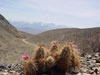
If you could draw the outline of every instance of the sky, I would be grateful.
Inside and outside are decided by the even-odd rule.
[[[64,25],[72,27],[84,28],[93,27],[100,27],[100,0],[0,0],[0,13],[4,16],[10,21],[20,21],[32,23],[33,22],[38,22],[49,23],[53,23],[57,25]]]

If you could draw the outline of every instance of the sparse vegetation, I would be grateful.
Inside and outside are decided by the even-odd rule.
[[[55,40],[60,41],[58,42],[63,43],[69,40],[75,41],[80,49],[80,53],[83,55],[90,54],[94,52],[100,52],[100,45],[99,47],[100,43],[100,37],[99,39],[100,33],[100,27],[96,27],[98,28],[89,28],[85,29],[71,28],[59,29],[51,30],[38,34],[27,39],[27,41],[31,42],[32,43],[39,43],[37,42],[41,43],[45,43],[43,44],[49,45],[47,44],[51,42],[49,41]]]

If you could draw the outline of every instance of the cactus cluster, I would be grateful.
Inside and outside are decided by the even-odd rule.
[[[51,46],[50,49],[44,48],[46,47],[41,46],[35,50],[33,58],[31,60],[30,58],[26,60],[24,60],[23,66],[24,70],[24,74],[27,75],[38,75],[47,74],[52,75],[56,73],[57,72],[61,75],[60,73],[64,74],[65,73],[68,71],[71,71],[72,68],[78,68],[80,67],[80,63],[79,52],[77,48],[74,48],[73,43],[74,42],[67,42],[66,44],[62,45],[59,44],[54,42]]]

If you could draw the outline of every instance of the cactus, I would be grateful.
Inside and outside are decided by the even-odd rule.
[[[43,58],[44,58],[45,54],[44,49],[43,48],[39,48],[36,53],[36,55],[35,59],[38,59],[36,60]]]
[[[33,63],[32,60],[26,60],[25,62],[24,60],[23,66],[24,70],[24,74],[27,75],[38,75],[36,74],[37,68]]]
[[[71,42],[67,42],[69,43],[65,44],[64,49],[63,47],[62,51],[60,55],[60,58],[57,62],[57,66],[62,70],[69,71],[73,68],[78,67],[79,69],[80,65],[80,60],[78,54],[78,50],[74,49]]]
[[[36,48],[36,51],[33,53],[35,53],[33,58],[33,62],[36,64],[39,71],[38,70],[38,74],[40,74],[44,73],[44,69],[46,68],[45,65],[47,60],[45,59],[47,58],[49,54],[49,50],[44,47],[41,45],[40,46],[37,50]]]
[[[58,49],[57,45],[52,45],[51,48],[51,50],[49,51],[53,52],[58,51]]]
[[[69,42],[67,43],[63,46],[59,44],[54,41],[52,45],[51,46],[50,50],[44,47],[42,46],[44,45],[39,45],[41,46],[37,49],[36,50],[34,53],[34,55],[33,60],[29,61],[30,60],[25,60],[28,62],[24,62],[23,66],[24,66],[25,75],[27,72],[27,75],[36,75],[38,73],[40,75],[41,75],[48,72],[50,73],[51,71],[55,72],[54,71],[60,72],[58,71],[62,71],[62,73],[67,72],[65,71],[69,71],[73,68],[77,68],[75,67],[79,68],[80,67],[80,63],[79,52],[77,48],[76,49],[76,45],[73,46],[73,42]],[[33,65],[34,63],[36,66],[36,67]]]
[[[71,56],[72,62],[72,67],[76,67],[79,68],[81,64],[80,63],[80,59],[78,55],[79,55],[79,54],[78,50],[74,49],[72,50],[74,50]]]
[[[70,66],[71,62],[70,61],[70,57],[71,53],[70,48],[69,46],[65,46],[62,51],[60,55],[60,58],[57,62],[58,69],[59,68],[62,70],[66,71]]]
[[[63,51],[62,49],[61,57],[60,55],[61,60],[68,60],[68,59],[70,56],[70,48],[68,47],[64,47]]]
[[[50,50],[51,54],[51,56],[55,58],[57,62],[57,59],[59,59],[59,56],[61,52],[60,52],[62,48],[62,45],[58,43],[53,43],[55,44],[51,44]]]
[[[55,59],[51,56],[49,56],[46,60],[46,64],[48,68],[50,68],[54,66],[55,64]]]
[[[33,55],[33,60],[37,60],[42,59],[50,55],[50,53],[48,49],[44,47],[42,46],[44,45],[40,45],[39,47],[34,50],[34,55],[33,53],[34,57]]]

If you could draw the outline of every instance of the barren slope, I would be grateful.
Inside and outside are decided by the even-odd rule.
[[[21,41],[25,38],[22,38],[23,34],[25,37],[29,34],[23,33],[19,33],[21,32],[17,31],[17,29],[10,24],[1,14],[0,16],[0,64],[3,63],[15,63],[20,62],[22,58],[21,57],[22,55],[27,54],[31,54],[33,51],[33,47],[29,45],[28,46],[25,42]]]
[[[54,40],[58,40],[58,41],[63,43],[69,40],[74,41],[76,42],[81,50],[81,53],[83,53],[83,55],[87,53],[95,52],[99,51],[100,53],[100,46],[99,48],[100,44],[100,37],[99,39],[100,33],[100,28],[99,27],[97,28],[80,29],[72,28],[64,29],[60,29],[52,30],[45,32],[39,34],[28,39],[26,40],[32,43],[43,43],[47,44],[49,42],[50,44],[50,41]]]

